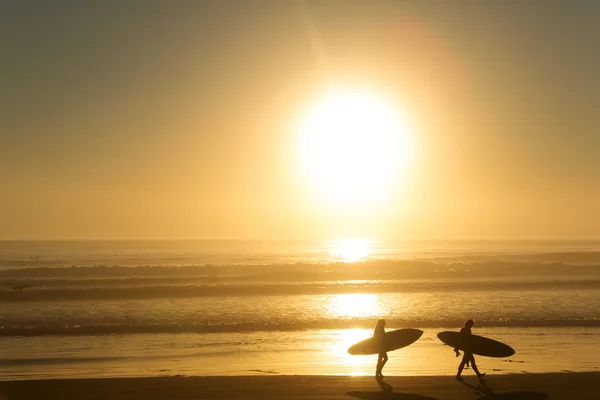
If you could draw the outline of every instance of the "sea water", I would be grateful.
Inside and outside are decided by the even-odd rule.
[[[480,370],[490,373],[514,373],[598,370],[600,341],[600,241],[411,241],[389,244],[357,239],[327,242],[283,241],[96,241],[0,242],[0,379],[118,376],[288,374],[373,374],[377,356],[350,356],[345,352],[351,344],[370,336],[378,318],[387,319],[387,329],[410,327],[424,329],[424,337],[409,347],[391,353],[385,373],[409,375],[454,375],[458,362],[453,351],[435,337],[440,330],[458,330],[468,317],[477,321],[473,332],[505,342],[517,350],[515,356],[505,359],[478,358]]]

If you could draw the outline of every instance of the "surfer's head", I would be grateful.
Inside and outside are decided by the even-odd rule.
[[[376,329],[383,329],[385,327],[386,323],[387,322],[383,319],[379,319],[381,320],[378,320],[376,327]]]
[[[465,323],[464,325],[465,327],[470,328],[474,325],[474,321],[472,319],[468,319]]]

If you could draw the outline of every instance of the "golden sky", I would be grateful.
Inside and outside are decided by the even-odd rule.
[[[267,1],[97,2],[93,4],[55,1],[47,4],[16,2],[0,5],[0,83],[2,87],[0,117],[0,239],[121,238],[326,239],[343,236],[385,239],[469,239],[600,238],[600,46],[600,3],[590,2]],[[306,130],[301,130],[327,93],[362,93],[383,100],[389,116],[401,118],[402,141],[383,146],[379,158],[355,156],[347,169],[354,191],[328,200],[306,169],[316,166],[300,154]],[[347,117],[331,116],[336,143],[345,143],[345,131],[361,124],[360,111]],[[369,169],[376,163],[399,160],[378,194],[371,184],[381,177]],[[357,147],[365,150],[379,131],[370,130]],[[333,166],[341,163],[334,147],[325,149]],[[331,165],[320,167],[326,176]]]

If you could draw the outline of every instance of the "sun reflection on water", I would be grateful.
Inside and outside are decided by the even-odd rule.
[[[335,357],[339,358],[344,365],[352,367],[350,371],[348,371],[349,375],[364,375],[366,371],[366,365],[370,365],[373,364],[373,357],[365,356],[352,356],[347,351],[349,347],[356,343],[372,336],[372,331],[364,329],[348,329],[339,331],[339,339],[332,350]]]
[[[371,317],[379,315],[379,297],[375,294],[340,294],[331,296],[326,307],[329,314],[333,317],[343,317],[350,318]]]
[[[350,263],[364,260],[370,255],[373,242],[372,240],[363,238],[341,238],[330,242],[328,246],[329,252],[329,256],[332,260]]]
[[[381,303],[381,296],[376,294],[368,294],[357,293],[353,294],[340,294],[327,296],[326,307],[328,313],[330,317],[343,319],[364,318],[374,319],[378,318],[385,313],[384,307]],[[357,328],[340,330],[336,332],[333,346],[330,347],[333,358],[342,365],[347,374],[352,375],[362,375],[369,374],[371,369],[374,368],[374,356],[351,356],[347,351],[350,346],[360,341],[370,338],[373,333],[373,329],[361,329]]]

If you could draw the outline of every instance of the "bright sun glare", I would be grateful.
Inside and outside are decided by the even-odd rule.
[[[338,206],[369,204],[379,201],[391,190],[410,158],[412,151],[409,141],[409,126],[404,114],[381,96],[374,93],[363,91],[331,92],[317,102],[299,126],[300,150],[301,164],[309,180],[329,203]]]

